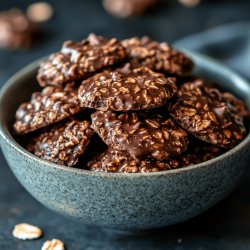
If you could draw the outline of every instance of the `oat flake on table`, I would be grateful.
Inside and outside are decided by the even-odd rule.
[[[45,242],[44,243],[41,250],[62,250],[66,249],[64,248],[64,244],[61,240],[55,239],[50,240]]]
[[[20,223],[22,224],[17,224],[14,229],[12,233],[14,237],[23,240],[31,240],[36,239],[42,236],[42,231],[39,227],[24,223]]]

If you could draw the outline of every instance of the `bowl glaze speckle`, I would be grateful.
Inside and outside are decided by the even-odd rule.
[[[8,81],[2,89],[0,95],[0,144],[4,155],[11,169],[17,178],[30,194],[48,208],[88,224],[128,231],[148,230],[174,224],[196,216],[214,205],[224,198],[235,186],[243,173],[244,167],[248,164],[250,147],[250,134],[237,146],[221,156],[203,163],[177,170],[152,173],[123,174],[99,173],[57,165],[38,158],[27,151],[14,140],[10,132],[13,122],[15,111],[21,102],[28,100],[31,93],[37,88],[35,77],[39,62],[36,61],[19,72]],[[192,57],[196,64],[195,73],[209,79],[217,81],[224,90],[228,90],[243,99],[250,109],[250,86],[246,81],[230,70],[210,58],[191,52],[185,51]]]

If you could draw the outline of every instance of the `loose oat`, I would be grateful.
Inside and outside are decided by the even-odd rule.
[[[31,240],[36,239],[42,236],[42,231],[39,227],[24,223],[20,224],[17,224],[14,229],[12,233],[14,237],[23,240]]]
[[[57,239],[53,239],[45,242],[44,243],[42,247],[41,250],[64,250],[65,248],[64,249],[64,244],[61,240]]]

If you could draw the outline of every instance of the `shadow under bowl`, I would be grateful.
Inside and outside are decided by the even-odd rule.
[[[17,178],[30,194],[48,208],[78,220],[86,224],[128,231],[150,230],[181,222],[200,214],[220,201],[234,188],[243,173],[244,167],[248,164],[250,147],[250,134],[245,138],[239,145],[222,155],[206,162],[185,168],[162,172],[129,174],[117,173],[100,173],[58,165],[41,159],[26,151],[11,135],[11,130],[14,119],[15,111],[21,102],[29,100],[31,93],[38,89],[35,77],[38,68],[39,60],[28,66],[19,72],[8,81],[2,89],[0,95],[0,145],[4,155],[11,169]],[[226,67],[207,57],[189,51],[185,51],[194,61],[197,66],[194,73],[209,79],[219,82],[222,89],[230,91],[245,101],[250,110],[250,86],[246,81]]]

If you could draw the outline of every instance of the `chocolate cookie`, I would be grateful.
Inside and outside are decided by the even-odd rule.
[[[159,43],[150,39],[147,37],[137,38],[139,37],[135,37],[122,41],[122,45],[126,48],[128,54],[129,60],[132,64],[136,66],[141,65],[146,66],[156,71],[164,72],[168,74],[184,75],[191,72],[193,68],[193,62],[186,56],[182,53],[173,49],[171,46],[165,43]]]
[[[231,148],[237,144],[243,139],[246,132],[243,122],[243,117],[238,108],[228,101],[218,89],[207,86],[204,81],[199,79],[195,81],[183,84],[178,91],[178,100],[173,104],[169,105],[169,111],[173,118],[186,130],[198,138],[202,140],[221,147]]]
[[[200,162],[204,162],[217,157],[225,152],[223,149],[211,144],[201,142],[201,143],[195,145],[194,149],[193,150],[193,154],[195,154],[200,161]]]
[[[179,155],[186,150],[188,142],[188,136],[186,132],[175,124],[172,119],[166,119],[159,115],[153,115],[148,118],[145,114],[129,113],[118,114],[110,111],[105,112],[101,111],[97,111],[91,115],[92,119],[92,126],[94,129],[100,136],[106,144],[116,149],[127,151],[134,159],[138,161],[147,158],[159,160],[162,160]]]
[[[16,112],[16,120],[14,124],[14,130],[19,134],[23,133],[27,133],[46,126],[64,119],[79,112],[81,108],[77,95],[78,88],[76,87],[74,82],[66,84],[64,88],[61,86],[56,87],[54,86],[49,86],[45,88],[40,92],[33,93],[30,102],[24,103],[20,105]]]
[[[33,153],[37,156],[43,159],[59,164],[68,166],[72,166],[76,164],[80,155],[84,152],[89,142],[90,138],[94,132],[90,127],[90,122],[86,121],[79,121],[71,119],[70,121],[66,121],[53,127],[46,130],[36,137],[32,139],[32,142],[28,145],[27,150]]]
[[[226,93],[222,93],[222,97],[224,101],[228,103],[228,104],[233,106],[233,107],[237,109],[241,116],[246,117],[248,117],[250,114],[244,102],[240,100],[231,94],[232,93],[224,92]]]
[[[121,151],[111,148],[110,147],[107,151],[94,158],[93,160],[89,161],[87,165],[90,170],[100,172],[119,172],[126,173],[149,172],[155,172],[174,169],[180,168],[195,164],[199,162],[195,155],[185,154],[179,156],[173,159],[165,161],[156,161],[142,160],[138,162],[131,157],[127,151]]]
[[[21,10],[16,9],[12,9],[12,10],[0,12],[0,47],[5,48],[17,49],[22,48],[28,48],[31,46],[34,39],[34,34],[36,30],[36,28],[34,24],[29,20]]]
[[[64,83],[70,81],[78,79],[83,79],[87,77],[91,74],[105,67],[113,65],[124,60],[126,56],[125,49],[123,48],[118,40],[114,38],[110,39],[106,39],[100,36],[97,36],[93,34],[90,34],[87,39],[80,42],[76,42],[68,41],[64,43],[62,48],[60,52],[52,54],[47,61],[41,64],[38,72],[37,79],[39,83],[42,87],[49,85],[59,85]]]
[[[78,96],[82,107],[96,108],[96,109],[105,111],[108,110],[121,111],[149,109],[162,106],[177,93],[176,78],[171,77],[165,78],[164,75],[152,71],[146,67],[131,68],[130,64],[126,64],[123,68],[119,68],[114,70],[107,70],[93,76],[82,82],[78,92]]]

